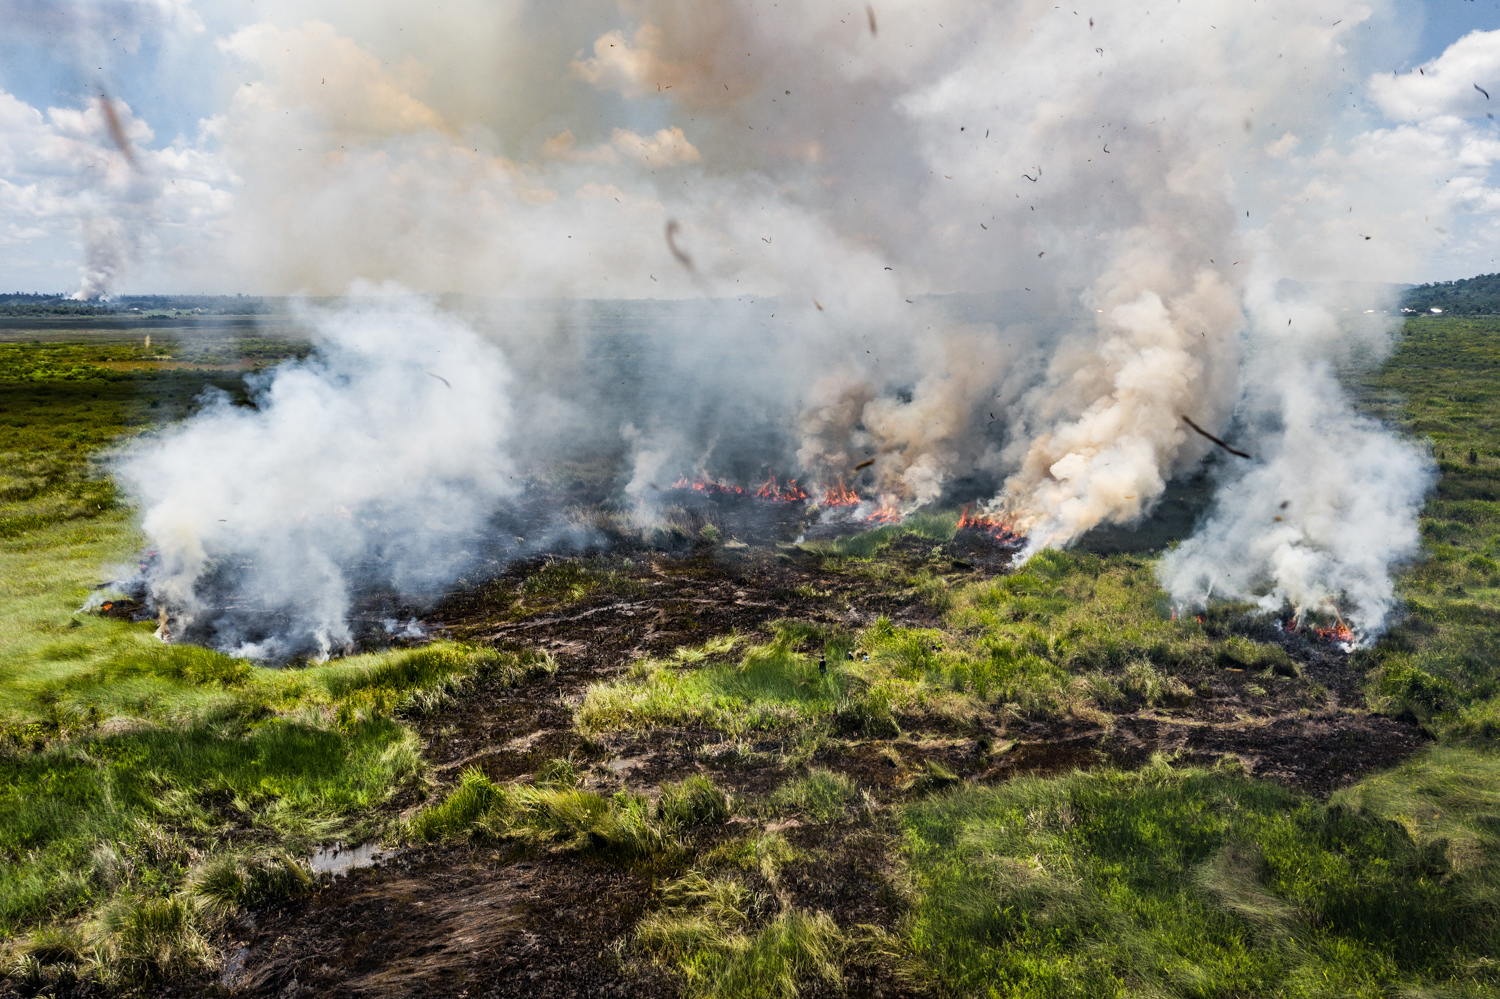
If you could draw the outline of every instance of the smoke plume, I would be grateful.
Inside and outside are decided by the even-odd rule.
[[[222,391],[213,390],[194,419],[128,454],[116,472],[141,500],[143,527],[158,551],[149,584],[155,600],[173,613],[173,630],[202,632],[212,644],[245,656],[278,657],[308,651],[325,656],[349,643],[350,586],[378,580],[405,594],[424,594],[447,584],[474,561],[495,507],[517,489],[507,450],[512,421],[508,397],[512,376],[500,352],[455,319],[409,298],[391,306],[311,314],[319,351],[316,359],[285,363],[250,382],[250,405],[237,405]]]
[[[1500,149],[1455,79],[1500,62],[1500,42],[1471,35],[1425,83],[1387,72],[1403,28],[1391,4],[1121,2],[1091,13],[1032,0],[898,4],[853,12],[824,1],[784,5],[645,0],[627,5],[422,8],[395,30],[379,15],[329,11],[244,25],[215,40],[234,80],[226,106],[204,126],[233,188],[203,262],[258,291],[342,294],[355,280],[394,281],[420,294],[466,292],[465,323],[441,312],[320,315],[320,355],[257,381],[254,410],[219,401],[124,466],[163,559],[152,592],[190,617],[219,566],[243,565],[241,588],[329,650],[343,643],[351,566],[378,562],[396,588],[437,587],[455,574],[469,535],[508,501],[511,464],[583,452],[613,464],[620,500],[647,505],[675,476],[698,473],[745,482],[774,473],[899,509],[977,500],[1027,536],[1028,553],[1150,515],[1171,481],[1212,464],[1219,495],[1200,531],[1161,561],[1162,583],[1183,608],[1221,595],[1300,611],[1342,609],[1368,638],[1392,610],[1391,569],[1416,551],[1414,518],[1431,475],[1431,458],[1349,406],[1335,369],[1377,362],[1392,340],[1390,305],[1347,283],[1406,280],[1446,243],[1445,221],[1488,197],[1487,171]],[[225,634],[217,642],[257,655],[275,638]],[[1233,458],[1187,426],[1188,419],[1253,456]]]

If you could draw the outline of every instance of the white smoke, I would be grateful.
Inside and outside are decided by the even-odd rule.
[[[194,419],[129,452],[116,472],[141,503],[143,527],[160,559],[147,576],[152,597],[174,615],[173,629],[207,628],[212,643],[241,655],[275,657],[308,651],[325,656],[351,640],[346,617],[354,586],[378,579],[409,595],[446,585],[476,557],[479,534],[500,503],[517,489],[508,453],[512,419],[508,396],[512,376],[500,352],[452,317],[407,297],[384,307],[370,304],[307,316],[316,331],[317,354],[308,360],[286,362],[251,381],[252,406],[239,406],[217,391]],[[222,614],[227,603],[239,613]]]
[[[381,409],[362,445],[374,452],[387,432],[403,462],[356,493],[367,508],[389,503],[382,530],[448,543],[478,522],[506,455],[543,456],[585,446],[613,453],[625,497],[645,500],[676,474],[793,475],[814,486],[852,485],[909,509],[969,491],[1028,534],[1032,549],[1071,544],[1093,527],[1147,517],[1172,481],[1219,453],[1223,494],[1203,530],[1163,563],[1164,585],[1184,604],[1220,594],[1347,611],[1368,636],[1390,609],[1389,569],[1410,553],[1427,460],[1348,407],[1331,372],[1360,345],[1365,363],[1379,358],[1391,328],[1360,333],[1337,321],[1355,301],[1342,291],[1291,298],[1276,291],[1284,277],[1335,290],[1350,281],[1408,281],[1454,244],[1450,219],[1500,202],[1487,176],[1500,151],[1480,94],[1454,82],[1500,64],[1500,34],[1469,37],[1423,75],[1388,75],[1402,13],[1392,4],[1120,2],[1093,13],[1033,0],[878,5],[878,25],[827,0],[780,6],[645,0],[625,6],[458,5],[408,10],[398,30],[379,7],[284,6],[215,40],[232,94],[202,133],[219,158],[212,244],[181,273],[231,275],[250,291],[336,293],[357,279],[393,280],[421,292],[553,300],[523,335],[506,303],[479,317],[520,371],[509,430],[490,433],[492,398],[442,389],[404,349],[375,361],[345,320],[333,320],[322,361],[291,368],[266,388],[359,411],[346,386],[371,370],[473,414],[440,451],[467,455],[456,526],[432,528],[421,482],[457,474],[402,444],[418,431]],[[335,515],[281,535],[253,520],[242,535],[210,510],[240,489],[237,468],[195,459],[233,440],[264,479],[266,522],[298,514],[304,474],[324,493],[328,472],[294,456],[344,454],[344,421],[308,425],[278,458],[289,428],[218,404],[132,467],[153,537],[172,539],[161,595],[191,613],[221,551],[257,550],[245,573],[330,581],[299,627],[329,649],[341,643],[339,566],[360,552],[395,557]],[[702,308],[660,320],[649,377],[594,378],[582,362],[603,338],[578,333],[578,299],[697,298]],[[416,323],[429,343],[474,341],[451,320],[432,312]],[[1185,418],[1253,453],[1251,461],[1223,456]],[[454,562],[443,554],[423,579],[434,586]],[[413,555],[395,573],[416,579]]]

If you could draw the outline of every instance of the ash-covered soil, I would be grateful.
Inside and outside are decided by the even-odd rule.
[[[793,619],[858,629],[884,615],[901,625],[933,627],[941,617],[913,593],[772,545],[737,547],[689,543],[676,553],[637,551],[575,564],[537,560],[454,595],[424,616],[434,634],[549,650],[559,665],[554,674],[518,687],[479,683],[441,711],[416,720],[439,791],[474,766],[496,781],[525,780],[554,757],[572,757],[592,790],[628,789],[655,798],[664,782],[707,773],[739,801],[754,801],[793,775],[776,762],[783,747],[773,735],[760,744],[730,746],[717,731],[659,728],[585,737],[574,727],[573,711],[589,684],[619,676],[640,656],[659,656],[733,631],[753,633],[772,620]],[[233,994],[252,996],[652,996],[677,994],[680,984],[629,947],[633,924],[656,905],[655,888],[684,871],[691,857],[629,863],[569,854],[450,847],[407,851],[385,864],[326,882],[316,894],[247,915],[224,942],[232,956],[221,985]],[[1250,772],[1322,796],[1400,760],[1423,742],[1416,726],[1363,711],[1356,673],[1339,650],[1289,635],[1283,641],[1304,675],[1275,679],[1228,669],[1202,684],[1187,702],[1095,718],[1032,723],[998,714],[960,726],[945,718],[898,713],[901,734],[891,739],[827,739],[810,762],[855,778],[872,803],[855,818],[830,824],[758,816],[751,810],[697,836],[688,851],[703,851],[758,824],[782,832],[800,853],[780,878],[784,901],[831,915],[842,928],[896,929],[903,910],[894,821],[888,807],[931,789],[929,760],[963,781],[988,782],[1102,766],[1138,767],[1158,751],[1179,753],[1186,763],[1235,753]],[[882,555],[882,564],[935,567],[952,579],[979,579],[1002,570],[1011,553],[980,535],[963,535],[944,546],[904,537]],[[843,996],[897,996],[915,993],[860,957],[848,967]],[[550,574],[574,589],[562,600],[544,585]]]

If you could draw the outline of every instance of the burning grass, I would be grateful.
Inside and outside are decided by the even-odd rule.
[[[647,916],[583,947],[665,971],[690,995],[774,995],[903,987],[1024,995],[1486,993],[1497,988],[1496,741],[1500,735],[1494,672],[1500,519],[1477,419],[1494,409],[1485,371],[1500,335],[1488,324],[1429,331],[1422,321],[1382,376],[1447,449],[1444,484],[1424,526],[1432,558],[1401,580],[1412,614],[1384,643],[1351,659],[1317,634],[1287,634],[1232,607],[1174,620],[1145,557],[1044,552],[1016,572],[992,577],[1009,548],[997,525],[945,512],[769,550],[737,541],[722,512],[743,503],[794,538],[816,497],[778,479],[772,496],[705,486],[692,500],[724,506],[675,512],[649,565],[616,556],[534,563],[458,596],[467,635],[518,634],[553,650],[445,642],[278,670],[150,638],[151,625],[75,613],[101,564],[133,556],[137,538],[83,458],[89,447],[186,406],[185,373],[93,371],[38,354],[38,378],[5,399],[28,426],[1,425],[0,500],[0,611],[14,626],[0,637],[0,922],[13,977],[33,991],[90,976],[118,989],[206,976],[235,914],[308,891],[307,851],[318,843],[397,840],[503,874],[518,857],[659,880]],[[1356,684],[1333,679],[1365,669],[1376,706],[1421,717],[1441,743],[1363,780],[1373,759],[1396,761],[1364,744],[1398,729],[1364,726]],[[1224,736],[1289,769],[1331,767],[1315,798],[1213,760],[1194,739]],[[1278,744],[1280,727],[1326,725],[1334,750],[1326,764],[1297,759],[1313,741]],[[501,719],[445,758],[435,736],[478,710]],[[1141,764],[1147,747],[1171,737],[1193,748],[1182,761]],[[340,893],[331,887],[297,917],[340,920]],[[831,519],[860,509],[847,491],[820,497]],[[494,918],[531,928],[534,915],[501,907]],[[385,958],[351,937],[347,947],[378,963]],[[387,929],[424,938],[430,921]],[[385,882],[374,876],[357,891],[378,899]],[[631,558],[655,542],[636,529]],[[421,806],[431,772],[443,791]],[[584,603],[586,622],[555,612]]]

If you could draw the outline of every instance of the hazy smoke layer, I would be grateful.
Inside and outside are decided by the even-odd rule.
[[[400,312],[331,312],[308,317],[317,327],[319,357],[303,362],[288,362],[251,381],[253,406],[236,406],[220,392],[187,424],[130,453],[117,472],[143,503],[143,526],[160,558],[147,577],[153,598],[173,613],[172,631],[193,629],[206,611],[213,644],[244,655],[277,657],[312,650],[325,655],[350,640],[346,618],[352,584],[383,580],[402,593],[421,594],[450,582],[474,557],[476,538],[500,501],[515,490],[506,449],[512,421],[507,397],[511,375],[499,351],[454,319],[406,299]]]
[[[258,412],[220,404],[126,466],[164,556],[158,595],[191,616],[218,567],[243,554],[245,593],[285,609],[325,649],[341,643],[347,565],[368,558],[402,588],[441,583],[464,537],[505,494],[507,452],[521,461],[589,449],[616,462],[619,495],[648,505],[677,475],[699,472],[751,482],[772,473],[901,508],[979,499],[1042,547],[1068,545],[1099,524],[1130,524],[1153,510],[1170,481],[1217,455],[1222,494],[1204,529],[1162,563],[1164,584],[1183,606],[1222,594],[1305,610],[1343,606],[1369,636],[1391,607],[1390,567],[1415,551],[1414,519],[1431,461],[1348,408],[1329,365],[1379,360],[1391,330],[1340,282],[1403,279],[1443,237],[1441,223],[1484,186],[1448,187],[1391,163],[1492,162],[1500,152],[1473,140],[1460,79],[1479,63],[1500,65],[1500,43],[1457,46],[1425,75],[1389,75],[1394,12],[1389,4],[1119,2],[1092,13],[1034,0],[878,4],[874,17],[821,0],[781,5],[643,0],[626,5],[463,4],[404,11],[402,21],[333,7],[241,27],[216,42],[235,73],[228,105],[203,126],[236,190],[214,220],[227,237],[215,262],[258,291],[340,293],[356,278],[491,297],[468,307],[519,370],[507,419],[497,350],[442,315],[322,317],[327,350],[264,383]],[[1187,418],[1254,455],[1233,458],[1187,427]],[[675,311],[582,302],[692,298]],[[1358,101],[1380,107],[1395,126],[1370,127]],[[262,639],[231,634],[220,642],[256,651]]]

